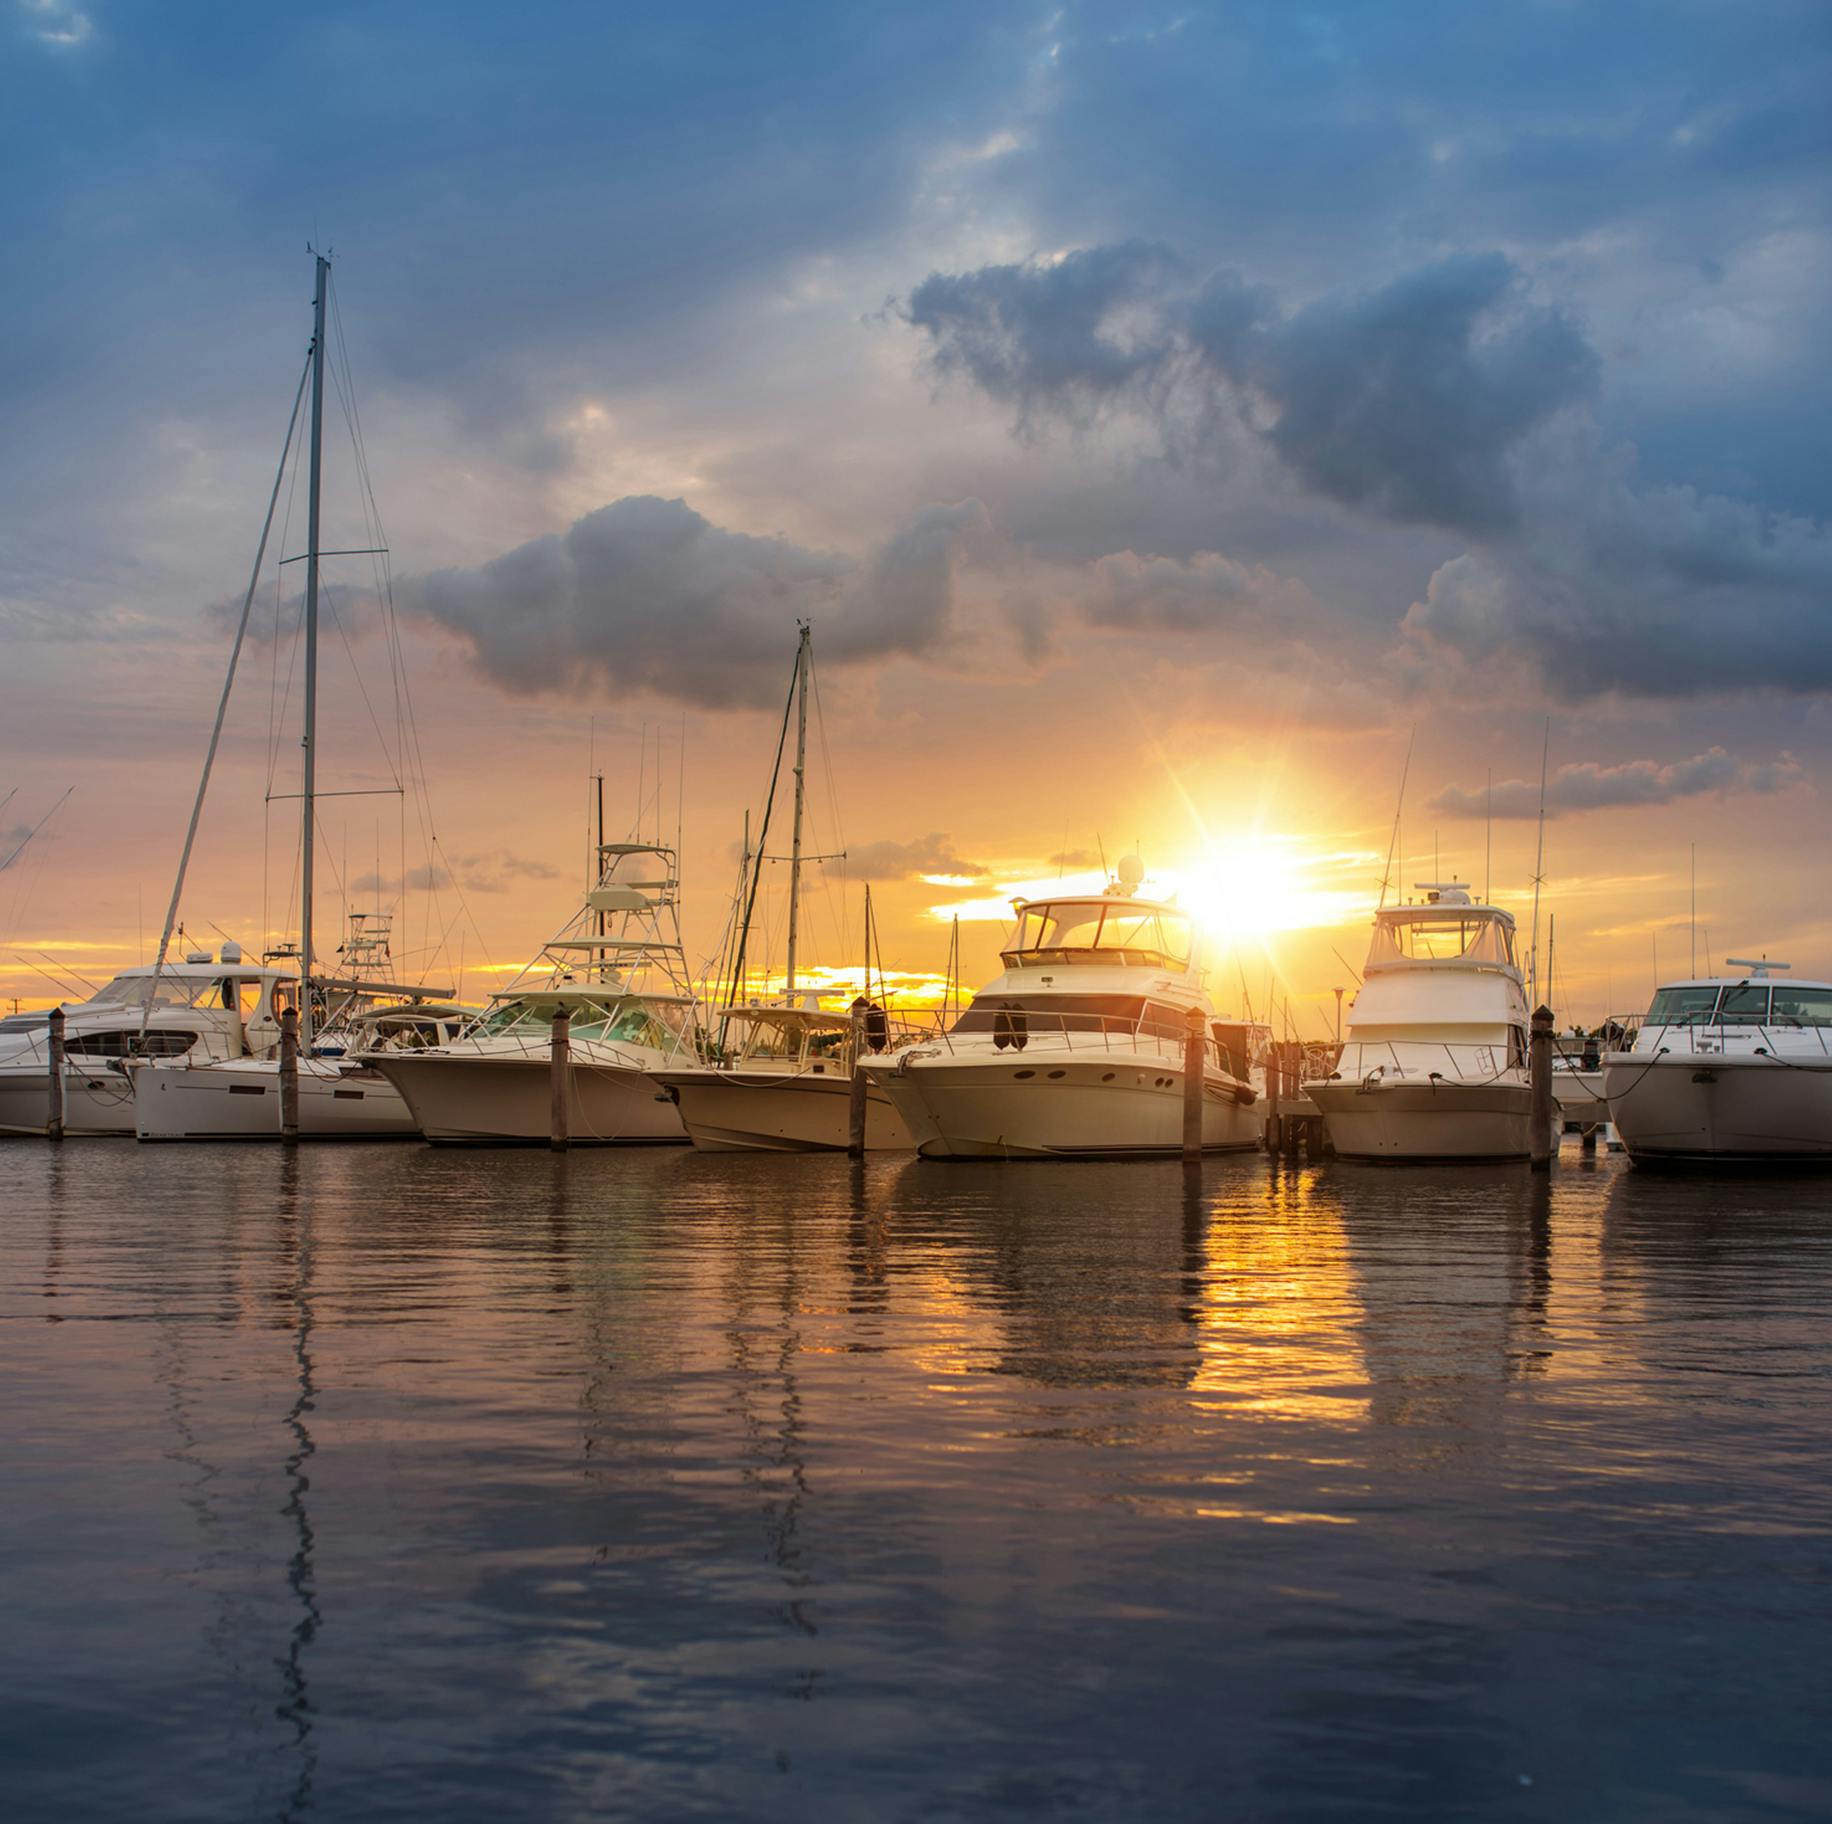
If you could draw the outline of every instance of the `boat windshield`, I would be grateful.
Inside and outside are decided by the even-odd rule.
[[[1069,994],[1043,995],[978,994],[949,1030],[954,1034],[989,1033],[1018,1042],[1040,1033],[1098,1033],[1182,1040],[1188,1027],[1182,1010],[1134,996]]]
[[[1710,1024],[1714,1014],[1718,995],[1716,985],[1700,987],[1659,988],[1653,1000],[1645,1024],[1656,1026],[1689,1026]]]
[[[681,1011],[666,1003],[651,1004],[635,997],[614,1002],[581,998],[564,1003],[548,999],[516,997],[491,1008],[479,1023],[476,1035],[492,1037],[514,1035],[538,1040],[550,1032],[555,1014],[565,1004],[570,1014],[569,1039],[628,1043],[666,1050],[682,1029]]]
[[[1780,1027],[1832,1027],[1832,988],[1778,985],[1774,987],[1770,1024]]]
[[[233,979],[200,981],[170,976],[160,976],[155,987],[152,975],[135,974],[116,977],[94,996],[89,1004],[145,1006],[150,995],[152,1006],[180,1008],[219,1006],[234,1008],[240,1003],[252,1008],[254,994],[258,994],[259,982],[242,983]]]
[[[1511,927],[1502,919],[1470,909],[1444,910],[1407,908],[1393,914],[1383,914],[1377,921],[1367,960],[1368,968],[1401,963],[1461,963],[1502,968],[1515,966]]]
[[[1160,907],[1096,901],[1029,904],[1021,910],[1011,945],[1003,954],[1008,967],[1037,963],[1088,963],[1186,967],[1190,953],[1190,923],[1186,917]]]

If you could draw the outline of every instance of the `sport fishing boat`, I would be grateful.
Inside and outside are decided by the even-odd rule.
[[[1674,981],[1659,988],[1630,1048],[1605,1055],[1604,1076],[1611,1120],[1635,1163],[1832,1163],[1832,983],[1773,979],[1788,963],[1728,959],[1735,975]]]
[[[1188,914],[1172,902],[1142,897],[1143,864],[1128,855],[1100,893],[1013,902],[1017,925],[1002,956],[1004,967],[939,1038],[862,1059],[862,1067],[902,1116],[921,1156],[933,1159],[1174,1156],[1182,1145],[1185,1048],[1193,1013],[1205,1030],[1201,1138],[1205,1150],[1244,1150],[1258,1144],[1269,1028],[1251,1022],[1217,1022],[1204,988],[1199,939]]]
[[[812,662],[810,628],[803,623],[758,845],[751,850],[748,825],[731,930],[730,1003],[717,1011],[717,1042],[707,1062],[684,1059],[654,1077],[676,1102],[692,1142],[701,1149],[727,1151],[844,1151],[851,1142],[851,1080],[856,1066],[851,1011],[823,1010],[815,994],[797,994],[802,900],[807,719]],[[788,865],[787,950],[782,1002],[736,1004],[747,975],[757,897],[790,717],[796,720],[793,817]],[[914,1142],[881,1087],[867,1090],[866,1148],[907,1150]],[[869,885],[865,895],[865,1047],[887,1049],[890,1026],[883,1008],[870,998],[873,931]]]
[[[389,926],[375,914],[351,913],[352,930],[341,955],[346,974],[313,982],[317,1034],[298,1059],[298,1133],[301,1138],[414,1138],[419,1131],[402,1097],[372,1064],[350,1055],[385,1048],[417,1049],[453,1038],[478,1012],[448,1001],[449,990],[399,984],[386,975]],[[279,1057],[273,1054],[249,1058],[148,1060],[131,1069],[135,1131],[141,1140],[279,1140],[282,1134]]]
[[[1339,1157],[1428,1161],[1525,1159],[1529,1156],[1531,1103],[1527,1057],[1527,993],[1516,955],[1514,919],[1496,906],[1474,902],[1466,885],[1422,883],[1425,901],[1378,910],[1361,986],[1352,1004],[1341,1058],[1329,1080],[1306,1085]]]
[[[226,942],[215,960],[208,950],[188,950],[183,961],[126,969],[85,1002],[65,1003],[64,1131],[67,1136],[134,1134],[135,1100],[129,1062],[144,1058],[216,1060],[259,1058],[276,1050],[280,1039],[275,990],[296,991],[297,977],[282,969],[245,962],[239,946]],[[0,1019],[0,1134],[43,1134],[50,1119],[49,1012],[31,1012]]]
[[[568,1016],[567,1131],[571,1144],[687,1143],[688,1135],[674,1103],[650,1073],[698,1055],[695,1003],[680,934],[676,851],[669,845],[634,841],[597,844],[600,874],[581,907],[510,987],[492,997],[481,1016],[448,1043],[413,1050],[377,1049],[359,1055],[400,1092],[423,1136],[437,1144],[537,1144],[552,1136],[554,1021],[562,1009]]]
[[[853,1023],[850,1011],[827,1011],[815,1006],[752,1005],[723,1011],[722,1018],[735,1041],[729,1062],[665,1069],[651,1074],[672,1095],[695,1147],[716,1151],[845,1151],[850,1141]],[[867,1086],[865,1143],[868,1150],[909,1150],[914,1143],[902,1117],[878,1082]]]

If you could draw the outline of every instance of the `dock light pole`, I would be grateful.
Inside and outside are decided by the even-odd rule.
[[[1553,1013],[1543,1003],[1532,1013],[1530,1033],[1530,1163],[1533,1171],[1548,1171],[1556,1154],[1557,1143],[1552,1078]]]

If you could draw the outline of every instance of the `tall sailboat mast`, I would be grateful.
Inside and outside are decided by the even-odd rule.
[[[304,699],[301,891],[301,1041],[309,1042],[313,1028],[313,1010],[310,989],[314,958],[313,925],[317,652],[323,413],[326,301],[329,260],[317,253],[312,359],[308,516],[304,621]]]
[[[791,1001],[795,993],[804,814],[808,676],[809,671],[811,630],[806,622],[800,628],[796,666],[797,716],[797,743],[794,769],[795,791],[790,871],[785,996]]]

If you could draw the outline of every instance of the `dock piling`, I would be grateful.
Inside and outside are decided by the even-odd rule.
[[[296,1006],[288,1005],[282,1012],[280,1021],[279,1082],[281,1138],[285,1145],[297,1145],[300,1130],[298,1065],[299,1059],[299,1014]]]
[[[1182,1158],[1185,1164],[1200,1163],[1203,1149],[1203,1100],[1205,1088],[1206,1040],[1202,1010],[1192,1007],[1186,1011],[1186,1031],[1183,1066],[1182,1138]]]
[[[551,1108],[550,1149],[556,1152],[568,1151],[569,1141],[568,1119],[569,1111],[568,1099],[570,1066],[570,1012],[562,1006],[554,1015],[551,1028],[550,1068]]]
[[[1552,1081],[1553,1013],[1543,1004],[1532,1012],[1529,1048],[1530,1085],[1530,1163],[1534,1171],[1549,1170],[1557,1149],[1558,1137]]]
[[[51,1008],[48,1024],[48,1049],[49,1069],[46,1138],[56,1141],[63,1140],[65,1124],[65,1064],[66,1058],[65,1015],[61,1005]]]
[[[851,1016],[850,1050],[851,1054],[851,1074],[849,1086],[848,1156],[862,1159],[866,1149],[868,1081],[861,1066],[867,1049],[866,1007],[855,1004]]]

